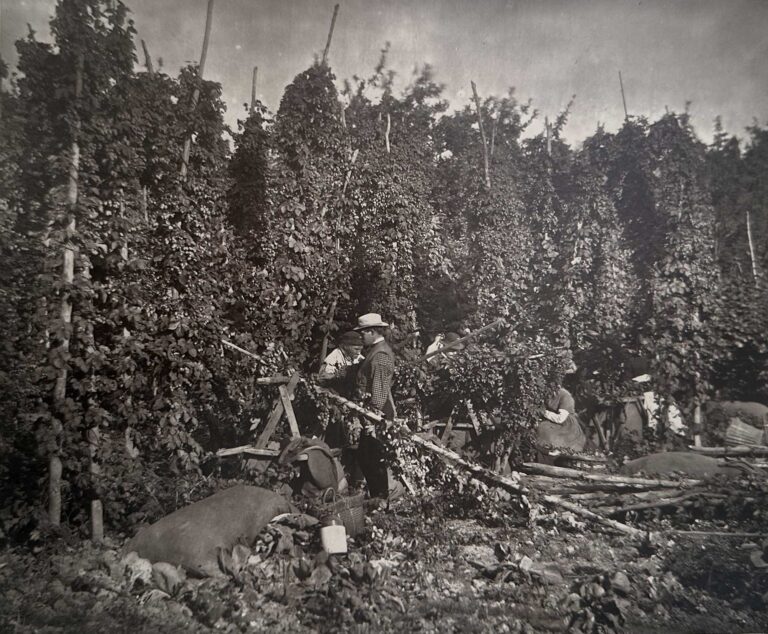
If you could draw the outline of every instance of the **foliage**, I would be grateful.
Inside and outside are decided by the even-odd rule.
[[[256,229],[262,224],[266,208],[269,133],[266,127],[266,109],[260,102],[252,107],[246,121],[239,121],[240,133],[234,137],[235,151],[229,163],[229,170],[232,184],[228,194],[228,210],[231,223],[241,232],[245,234]]]
[[[664,388],[664,394],[686,405],[700,403],[710,389],[711,359],[706,358],[711,349],[711,322],[715,311],[712,290],[717,288],[719,281],[714,262],[713,214],[706,190],[704,146],[695,140],[686,116],[668,115],[650,127],[648,138],[656,161],[655,170],[658,174],[653,192],[657,212],[665,219],[666,235],[663,243],[664,255],[658,262],[651,283],[654,315],[651,324],[652,346],[658,360],[655,377]]]
[[[349,254],[353,229],[345,220],[341,198],[346,162],[337,94],[330,68],[317,64],[298,75],[287,88],[274,122],[273,143],[280,149],[271,168],[271,176],[267,193],[269,203],[264,222],[255,235],[253,255],[261,285],[252,308],[254,319],[261,320],[267,340],[284,342],[295,362],[302,363],[308,360],[308,351],[316,327],[327,320],[328,309],[334,300],[343,301],[349,297]]]
[[[573,355],[581,369],[574,392],[593,403],[610,402],[627,392],[623,367],[634,354],[652,358],[656,391],[690,415],[693,406],[716,393],[742,399],[768,398],[766,214],[766,131],[756,124],[742,142],[719,129],[709,149],[696,138],[687,114],[667,114],[656,122],[630,118],[615,135],[599,129],[576,150],[560,139],[571,105],[557,118],[548,135],[522,139],[536,112],[509,92],[448,113],[441,86],[427,65],[398,93],[384,52],[371,77],[347,82],[340,95],[330,67],[317,62],[293,78],[274,117],[257,103],[234,136],[235,152],[229,156],[221,85],[201,79],[193,65],[176,76],[136,72],[132,23],[125,5],[104,0],[60,0],[51,26],[53,45],[38,41],[33,32],[18,43],[18,74],[2,97],[0,146],[0,251],[2,255],[0,394],[3,400],[0,491],[8,502],[3,522],[14,523],[28,503],[43,504],[46,458],[58,454],[64,462],[66,515],[83,518],[85,503],[95,495],[111,499],[107,520],[124,527],[152,504],[143,481],[199,476],[209,450],[249,441],[270,410],[274,391],[254,385],[254,376],[314,367],[321,338],[349,325],[363,312],[378,311],[393,324],[391,339],[399,355],[396,397],[412,399],[409,429],[394,430],[392,440],[402,459],[418,459],[402,441],[416,427],[416,408],[430,416],[476,417],[483,431],[479,451],[486,459],[525,456],[541,408]],[[502,316],[507,328],[477,342],[440,370],[412,364],[418,345],[440,332],[480,327]],[[339,410],[300,390],[296,405],[303,431],[323,428]],[[76,253],[73,285],[61,281],[63,252]],[[450,487],[454,475],[423,460],[419,468]],[[222,348],[223,336],[259,356],[257,363]],[[179,178],[181,147],[192,138],[189,174]],[[66,400],[53,403],[53,382],[65,376]],[[60,318],[63,300],[73,303],[71,327]],[[76,166],[77,200],[72,206],[70,174]],[[747,240],[746,212],[750,212],[754,259]],[[490,187],[486,186],[483,156],[488,152]],[[191,108],[193,91],[201,91],[197,108]],[[477,117],[487,133],[484,148]]]
[[[425,279],[439,269],[443,261],[435,211],[430,203],[429,194],[434,172],[433,165],[434,147],[431,135],[434,118],[445,107],[440,98],[442,87],[436,84],[428,67],[424,68],[399,98],[391,92],[392,74],[385,71],[385,52],[376,73],[367,83],[384,88],[384,94],[379,103],[374,103],[366,93],[366,82],[361,81],[355,93],[349,95],[350,102],[345,117],[350,136],[350,148],[356,160],[349,170],[349,184],[347,200],[357,235],[365,236],[365,241],[357,241],[352,255],[352,296],[355,300],[354,311],[358,314],[375,310],[392,317],[395,339],[417,329],[416,312]]]

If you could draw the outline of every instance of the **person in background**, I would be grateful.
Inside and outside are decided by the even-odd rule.
[[[358,369],[356,385],[356,396],[365,408],[381,414],[389,419],[395,418],[396,412],[391,392],[395,368],[395,355],[385,338],[388,326],[376,312],[360,316],[355,330],[361,334],[366,351],[365,358]],[[390,478],[383,457],[383,446],[375,436],[375,427],[367,420],[358,445],[358,461],[366,480],[371,497],[387,498],[390,494]]]
[[[355,368],[364,358],[361,353],[363,346],[363,337],[358,331],[347,331],[339,339],[337,348],[327,355],[320,368],[318,376],[318,380],[321,384],[334,389],[345,396],[350,396],[354,383],[354,374]]]
[[[566,449],[577,452],[583,451],[587,442],[587,437],[576,414],[575,403],[574,399],[570,392],[559,385],[547,402],[541,413],[542,417],[537,429],[538,461],[545,464],[550,464],[554,462],[550,448],[555,450]],[[572,361],[567,372],[570,374],[576,372],[576,366]]]
[[[434,352],[441,350],[449,345],[454,343],[460,339],[459,335],[454,332],[449,332],[444,334],[442,333],[438,334],[432,344],[427,348],[426,353],[428,355]],[[427,360],[434,366],[441,366],[445,364],[459,352],[464,349],[464,343],[459,343],[438,354],[435,354]]]

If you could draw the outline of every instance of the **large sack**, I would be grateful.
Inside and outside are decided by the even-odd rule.
[[[626,475],[635,475],[642,472],[648,475],[662,475],[683,474],[691,477],[698,478],[723,474],[730,476],[737,476],[743,469],[718,464],[718,459],[691,452],[666,452],[652,454],[628,462],[621,467],[621,474]]]
[[[218,548],[230,549],[237,543],[250,545],[265,526],[277,515],[292,511],[288,501],[280,495],[263,488],[239,485],[219,492],[201,501],[180,509],[149,526],[142,529],[124,547],[125,554],[134,551],[141,557],[153,562],[163,561],[182,566],[189,572],[203,576],[215,576],[221,574],[218,564]]]
[[[768,406],[755,402],[727,401],[709,401],[704,404],[703,409],[704,418],[703,433],[705,443],[710,446],[722,446],[725,442],[725,434],[731,419],[736,418],[747,424],[762,430],[768,421]]]

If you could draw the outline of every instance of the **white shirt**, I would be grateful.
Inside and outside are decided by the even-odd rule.
[[[341,374],[343,369],[350,365],[360,362],[364,357],[359,353],[354,359],[348,356],[340,346],[332,351],[325,359],[319,373],[319,378],[324,379],[330,379],[335,378]]]

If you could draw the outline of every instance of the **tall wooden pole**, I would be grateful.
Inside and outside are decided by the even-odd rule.
[[[256,90],[258,71],[258,66],[254,66],[253,70],[252,79],[252,85],[250,107],[250,113],[253,114],[255,108],[256,100]]]
[[[748,209],[746,212],[746,222],[748,242],[753,276],[754,280],[757,281],[758,276],[758,272],[756,260],[752,232],[751,227],[750,212]]]
[[[201,82],[204,75],[204,70],[210,38],[214,0],[208,0],[205,29],[202,52],[198,69],[198,77]],[[187,136],[184,145],[180,174],[182,180],[186,179],[188,168],[188,164],[191,148],[191,136]],[[198,102],[200,94],[199,83],[193,92],[190,110],[194,112]]]
[[[496,134],[499,120],[501,117],[501,112],[499,108],[496,108],[495,116],[491,116],[493,123],[491,131],[490,150],[490,157],[493,157],[494,154]]]
[[[141,43],[145,58],[145,64],[149,75],[154,75],[154,70],[153,63],[145,41],[141,38]]]
[[[491,186],[489,163],[488,150],[487,142],[483,123],[481,106],[480,101],[474,81],[471,81],[471,85],[473,93],[473,98],[476,106],[478,122],[482,141],[483,149],[485,180],[485,187],[490,190]]]
[[[324,66],[327,62],[328,55],[331,43],[336,21],[339,9],[339,4],[334,5],[334,10],[326,45],[323,54],[322,59],[322,63]]]
[[[140,202],[140,206],[145,222],[148,222],[148,190],[147,185],[143,185]],[[147,73],[152,77],[154,74],[154,69],[152,59],[145,41],[142,38],[141,43],[145,58],[145,64],[147,69]]]
[[[625,120],[628,119],[628,114],[623,83],[621,72],[620,70],[618,73],[619,74],[620,86],[621,93],[623,105],[625,116]]]
[[[74,95],[75,113],[72,136],[68,174],[67,197],[67,218],[61,278],[62,284],[62,296],[60,316],[62,324],[62,341],[59,349],[64,356],[68,352],[70,344],[73,307],[70,292],[74,282],[75,247],[73,241],[76,231],[76,210],[78,199],[78,189],[80,154],[79,138],[80,128],[79,115],[77,111],[78,103],[82,93],[84,66],[84,54],[80,52],[76,61]],[[55,421],[54,428],[57,449],[51,455],[49,465],[49,490],[48,513],[51,524],[57,527],[61,522],[61,487],[62,465],[60,455],[63,427],[61,421]],[[68,373],[66,362],[62,362],[54,385],[53,402],[57,411],[63,407],[66,397],[66,388]]]
[[[331,329],[334,320],[337,303],[337,299],[334,299],[329,310],[325,333],[322,341],[319,365],[322,366],[327,354],[328,343]]]
[[[387,113],[386,120],[387,121],[386,125],[385,134],[385,145],[387,154],[389,154],[391,150],[390,143],[391,119],[390,113]]]
[[[551,126],[547,116],[545,118],[545,123],[546,145],[547,155],[551,157],[551,151],[552,147],[551,142]]]

